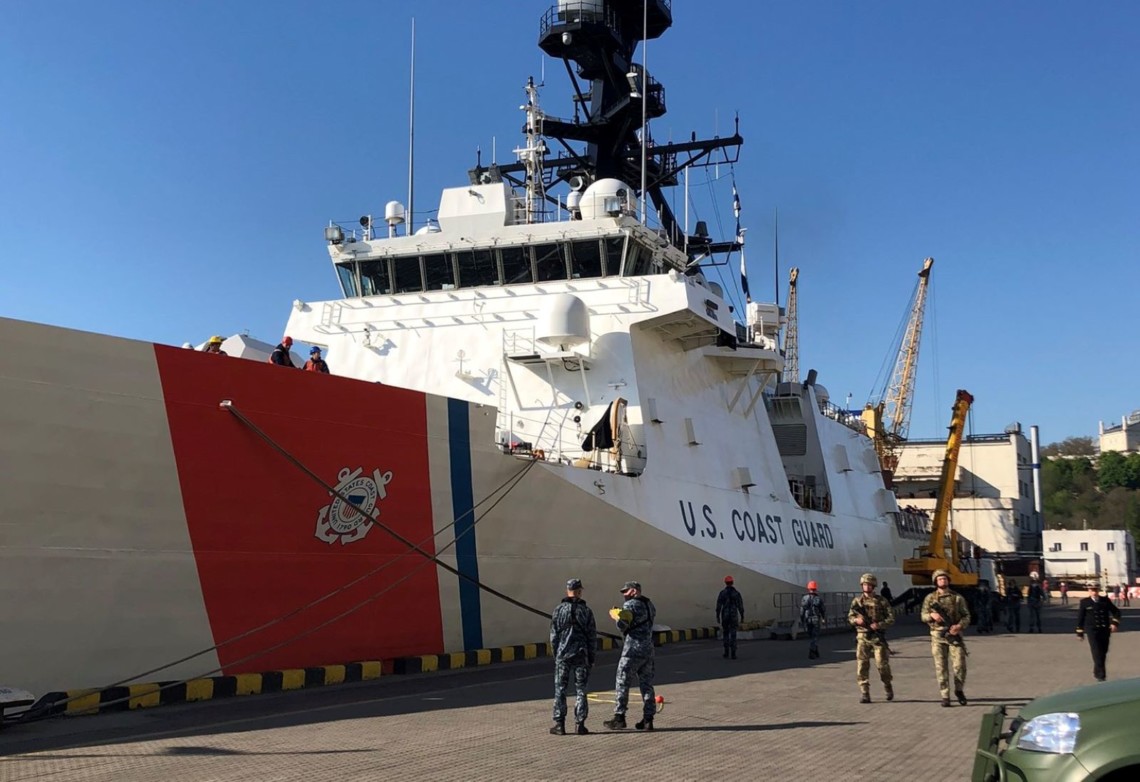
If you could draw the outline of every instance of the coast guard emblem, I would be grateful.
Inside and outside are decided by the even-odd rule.
[[[332,502],[319,510],[316,524],[315,537],[331,545],[338,541],[343,545],[361,540],[374,525],[372,521],[379,516],[380,509],[376,503],[386,498],[386,487],[393,475],[391,471],[382,473],[377,469],[370,475],[363,474],[363,467],[352,471],[346,467],[339,471],[336,491],[352,502],[348,504],[335,494],[331,494]],[[362,515],[355,507],[359,508],[367,515]]]

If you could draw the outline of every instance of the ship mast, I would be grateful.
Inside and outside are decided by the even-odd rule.
[[[740,249],[737,239],[713,243],[708,237],[686,236],[662,190],[679,184],[679,174],[689,167],[735,163],[743,141],[737,125],[729,137],[698,140],[694,132],[689,142],[654,145],[648,131],[648,121],[663,116],[666,111],[664,87],[632,59],[637,46],[658,38],[673,24],[669,0],[595,0],[578,3],[559,2],[541,17],[538,45],[547,55],[563,61],[574,91],[575,119],[560,119],[541,112],[528,84],[527,143],[515,164],[485,166],[478,164],[468,172],[473,185],[504,181],[527,192],[528,213],[538,213],[535,203],[558,204],[550,191],[553,185],[580,177],[588,184],[601,178],[617,178],[638,192],[638,198],[647,197],[665,235],[676,248],[686,249],[691,258]],[[544,146],[537,152],[538,136],[560,146],[556,157]]]
[[[526,146],[514,150],[525,170],[525,218],[527,224],[541,221],[546,214],[545,203],[546,196],[544,179],[545,157],[547,150],[543,134],[543,122],[544,116],[539,105],[538,89],[531,76],[526,85],[527,102],[522,108],[526,115]]]

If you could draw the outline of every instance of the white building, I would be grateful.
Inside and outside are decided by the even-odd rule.
[[[1043,532],[1045,572],[1050,579],[1083,579],[1100,578],[1106,585],[1116,585],[1126,582],[1132,585],[1136,572],[1134,557],[1135,551],[1135,542],[1132,535],[1124,530],[1047,530]]]
[[[1140,409],[1128,415],[1123,416],[1119,425],[1106,425],[1103,421],[1099,423],[1099,444],[1100,454],[1112,451],[1126,454],[1140,451]]]
[[[1031,448],[1018,423],[1002,434],[970,436],[964,439],[959,454],[954,497],[951,509],[951,526],[962,535],[989,552],[1040,551],[1043,525],[1040,513],[1035,511]],[[911,440],[902,446],[898,467],[894,477],[899,506],[916,506],[933,516],[946,445],[945,440]]]

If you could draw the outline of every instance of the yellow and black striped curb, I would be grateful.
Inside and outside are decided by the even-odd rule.
[[[460,669],[513,661],[550,657],[552,652],[550,643],[534,643],[470,651],[407,657],[381,661],[372,661],[196,679],[186,681],[134,684],[101,689],[82,689],[48,693],[32,709],[32,715],[43,716],[54,714],[80,715],[154,707],[167,704],[202,701],[241,695],[280,692],[342,683],[372,680],[385,676]],[[653,632],[654,646],[717,637],[718,627],[685,629]],[[620,648],[620,639],[601,637],[598,644],[601,652]]]

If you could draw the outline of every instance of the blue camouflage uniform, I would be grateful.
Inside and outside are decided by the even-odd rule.
[[[724,656],[728,657],[730,653],[734,658],[737,650],[737,632],[740,624],[744,617],[744,607],[741,593],[730,583],[718,595],[716,606],[716,618],[721,627],[724,650]]]
[[[616,694],[615,716],[624,717],[627,711],[631,676],[637,677],[643,704],[644,719],[651,722],[656,712],[655,693],[653,685],[655,672],[652,630],[657,609],[647,597],[640,595],[624,602],[622,610],[628,611],[632,618],[628,621],[619,618],[616,623],[625,639],[617,670],[615,690]]]
[[[567,713],[566,692],[569,681],[573,679],[576,691],[575,720],[578,724],[584,723],[588,715],[587,686],[589,673],[595,662],[597,646],[597,636],[595,619],[592,611],[581,598],[566,597],[557,605],[552,614],[550,641],[555,660],[553,716],[555,723],[563,723]]]

